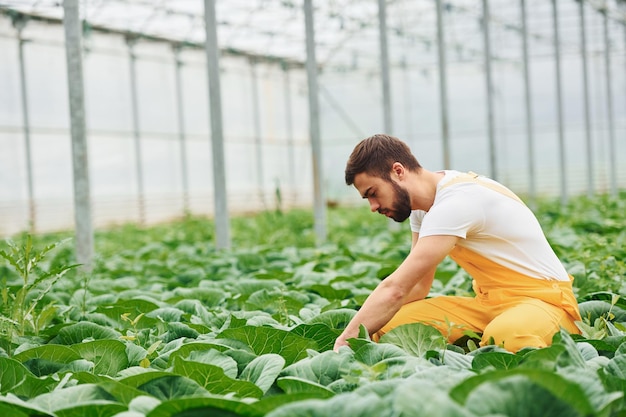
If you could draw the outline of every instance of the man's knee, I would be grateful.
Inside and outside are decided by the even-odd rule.
[[[528,322],[518,321],[512,322],[501,318],[497,318],[485,327],[482,337],[481,345],[485,345],[494,344],[502,347],[512,352],[516,352],[525,347],[531,347],[542,348],[550,345],[553,337],[560,329],[559,324],[547,319],[541,322]]]
[[[524,331],[524,329],[508,328],[491,328],[488,326],[483,334],[481,342],[481,346],[491,345],[492,344],[500,346],[509,351],[515,353],[525,347],[533,347],[540,348],[549,346],[554,332],[550,336],[548,340],[544,337]]]
[[[562,327],[569,331],[574,330],[575,326],[565,311],[557,307],[536,299],[532,299],[524,302],[504,312],[492,320],[484,329],[481,345],[495,344],[500,345],[509,351],[516,352],[525,347],[531,347],[542,348],[550,345],[553,337]]]

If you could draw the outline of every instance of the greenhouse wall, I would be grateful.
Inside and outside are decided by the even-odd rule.
[[[181,216],[186,213],[210,214],[213,209],[210,128],[204,52],[198,48],[180,51],[183,119],[182,126],[178,118],[176,80],[176,55],[170,44],[145,41],[132,46],[136,64],[138,125],[146,219],[140,219],[137,179],[138,175],[130,75],[130,51],[124,36],[94,33],[85,41],[84,72],[91,186],[95,226],[141,221],[153,223]],[[221,62],[229,208],[240,213],[276,208],[278,188],[284,208],[311,204],[310,147],[307,142],[306,103],[306,81],[301,70],[284,70],[277,64],[253,63],[247,58],[225,56]],[[36,227],[39,232],[73,227],[72,161],[62,26],[30,21],[24,35],[30,39],[25,47],[34,190],[36,205]],[[0,233],[8,235],[28,228],[27,173],[20,91],[18,45],[10,19],[3,16],[0,20],[0,47],[3,57],[0,69],[3,97],[0,106]],[[255,131],[252,74],[253,65],[257,74],[259,131]],[[285,117],[285,88],[292,92],[289,101],[293,118],[290,134]],[[188,206],[185,211],[183,175],[188,179]],[[183,150],[186,168],[183,174]]]
[[[175,43],[142,38],[131,41],[121,33],[93,31],[85,32],[83,60],[93,221],[96,228],[128,222],[154,223],[167,221],[188,214],[214,215],[210,124],[205,50],[198,46],[174,47]],[[62,22],[28,20],[20,38],[9,14],[0,14],[0,235],[7,236],[29,229],[40,232],[73,228],[73,185],[65,52]],[[228,207],[232,214],[279,208],[312,207],[313,183],[306,73],[301,62],[290,65],[263,58],[223,52],[220,60]],[[546,24],[532,36],[530,68],[534,153],[529,156],[519,35],[502,29],[493,34],[493,75],[497,178],[523,196],[529,194],[529,161],[534,160],[538,195],[556,198],[562,191],[557,117],[555,60],[549,37],[550,26]],[[337,204],[363,204],[358,194],[343,182],[343,167],[355,143],[370,135],[384,132],[380,70],[349,50],[354,38],[345,40],[340,51],[320,65],[319,82],[325,198]],[[441,136],[438,62],[434,43],[435,29],[431,24],[422,39],[407,39],[402,50],[410,64],[391,67],[392,134],[406,140],[422,165],[431,170],[445,169]],[[594,192],[610,192],[610,157],[615,156],[618,188],[626,188],[626,98],[626,37],[623,26],[611,22],[611,57],[613,125],[609,125],[606,91],[606,73],[600,14],[588,14],[590,94]],[[449,47],[447,69],[452,168],[490,174],[484,63],[481,53],[471,48]],[[567,193],[582,194],[589,190],[583,106],[582,60],[578,35],[565,29],[562,34],[561,74]],[[35,214],[29,214],[26,124],[29,138]],[[21,93],[20,44],[24,53],[27,123]],[[449,16],[450,44],[463,45]],[[480,24],[470,29],[469,46],[480,38]],[[616,140],[613,156],[609,141],[610,128]],[[377,39],[371,39],[373,49],[378,48]],[[575,9],[575,1],[562,4]]]

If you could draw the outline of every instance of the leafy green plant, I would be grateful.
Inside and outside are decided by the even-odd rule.
[[[211,220],[191,216],[169,224],[146,228],[130,225],[96,233],[97,262],[84,287],[70,274],[61,279],[50,274],[26,293],[25,313],[39,297],[33,312],[38,317],[53,300],[56,320],[37,335],[27,320],[21,337],[13,327],[19,325],[11,310],[25,281],[12,263],[0,264],[6,303],[2,304],[4,336],[12,332],[12,356],[0,351],[0,410],[11,416],[71,417],[87,415],[149,417],[220,415],[251,417],[331,416],[362,417],[388,415],[475,417],[489,415],[524,417],[532,415],[603,417],[626,417],[626,265],[625,199],[614,201],[601,197],[596,201],[575,199],[565,208],[558,202],[540,206],[539,216],[560,258],[575,278],[574,285],[585,325],[582,336],[559,332],[550,347],[524,349],[514,354],[492,344],[476,347],[478,334],[464,332],[464,343],[447,344],[449,334],[463,330],[453,322],[442,323],[443,334],[431,326],[415,323],[397,327],[373,343],[363,325],[349,346],[333,352],[334,342],[374,287],[404,259],[411,245],[408,227],[390,228],[387,219],[362,209],[334,207],[328,211],[329,242],[318,247],[314,244],[311,213],[304,210],[269,211],[233,219],[233,249],[217,251],[214,247]],[[21,267],[25,260],[45,251],[28,274],[29,286],[72,260],[69,249],[39,251],[12,246],[3,253]],[[439,267],[431,295],[470,295],[471,283],[451,260]],[[39,244],[57,242],[62,235],[37,236]]]
[[[128,330],[126,335],[120,336],[120,339],[134,343],[139,346],[141,346],[139,338],[140,334],[140,330],[138,328],[138,322],[144,317],[144,313],[141,313],[133,319],[130,318],[130,313],[125,313],[120,316],[121,320],[129,323],[133,330]],[[164,342],[161,340],[157,340],[150,345],[146,350],[145,356],[139,363],[140,367],[147,368],[150,366],[151,360],[155,358],[158,347]]]
[[[23,244],[19,245],[7,239],[8,250],[0,250],[0,257],[4,258],[14,269],[18,277],[17,282],[11,282],[7,276],[3,277],[0,290],[2,303],[1,307],[2,311],[0,330],[0,334],[12,341],[17,337],[32,334],[36,335],[51,321],[55,314],[57,308],[52,303],[41,307],[39,304],[52,289],[53,285],[66,273],[79,265],[66,265],[50,268],[42,267],[44,259],[51,251],[69,239],[50,244],[39,250],[34,247],[32,236],[28,235]]]
[[[611,336],[626,336],[626,326],[620,323],[615,313],[619,311],[620,317],[620,321],[626,319],[626,311],[616,306],[620,300],[620,295],[616,294],[611,294],[610,302],[602,300],[591,300],[587,302],[581,303],[581,311],[582,321],[575,322],[577,326],[581,331],[582,336],[588,339],[601,340]]]

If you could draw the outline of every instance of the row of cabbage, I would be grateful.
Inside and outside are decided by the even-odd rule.
[[[582,314],[581,335],[557,334],[550,348],[523,350],[514,355],[494,345],[477,348],[471,337],[451,346],[437,330],[417,323],[392,330],[378,344],[368,340],[365,331],[339,352],[331,351],[335,339],[373,288],[399,263],[408,250],[408,233],[381,222],[365,231],[357,223],[371,219],[353,210],[334,210],[330,219],[339,239],[320,246],[292,243],[287,236],[298,233],[302,240],[312,224],[302,223],[302,214],[274,213],[242,220],[242,230],[252,231],[265,239],[244,245],[223,252],[212,247],[212,241],[208,221],[193,219],[151,230],[127,228],[99,236],[100,256],[92,273],[86,274],[72,264],[72,244],[55,240],[46,246],[46,237],[21,236],[3,247],[0,359],[0,410],[11,416],[106,416],[129,417],[203,416],[493,416],[626,416],[626,266],[624,200],[572,201],[569,211],[549,203],[538,212],[550,240],[574,278]],[[440,266],[432,294],[471,295],[470,278],[448,260]]]

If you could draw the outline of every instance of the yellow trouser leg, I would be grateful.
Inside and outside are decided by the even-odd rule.
[[[501,345],[509,351],[516,352],[522,348],[530,346],[539,348],[549,346],[555,333],[563,328],[572,333],[579,333],[572,319],[561,309],[538,299],[520,298],[510,303],[508,308],[496,315],[493,319],[484,329],[481,345],[489,344],[491,337],[496,344]],[[493,310],[497,311],[503,309],[494,306]]]
[[[399,325],[418,322],[434,326],[452,343],[463,335],[464,329],[483,334],[481,345],[489,344],[491,340],[510,351],[515,352],[524,347],[544,347],[550,345],[554,334],[562,327],[573,333],[578,333],[574,320],[561,309],[544,301],[523,296],[514,296],[492,300],[481,298],[443,296],[418,301],[407,304],[378,332],[372,338],[377,341],[384,334]]]
[[[488,323],[488,316],[474,297],[442,296],[417,301],[405,304],[387,324],[372,337],[377,341],[381,336],[399,325],[418,322],[434,326],[452,342],[462,336],[464,330],[471,330],[475,332],[481,332]]]

